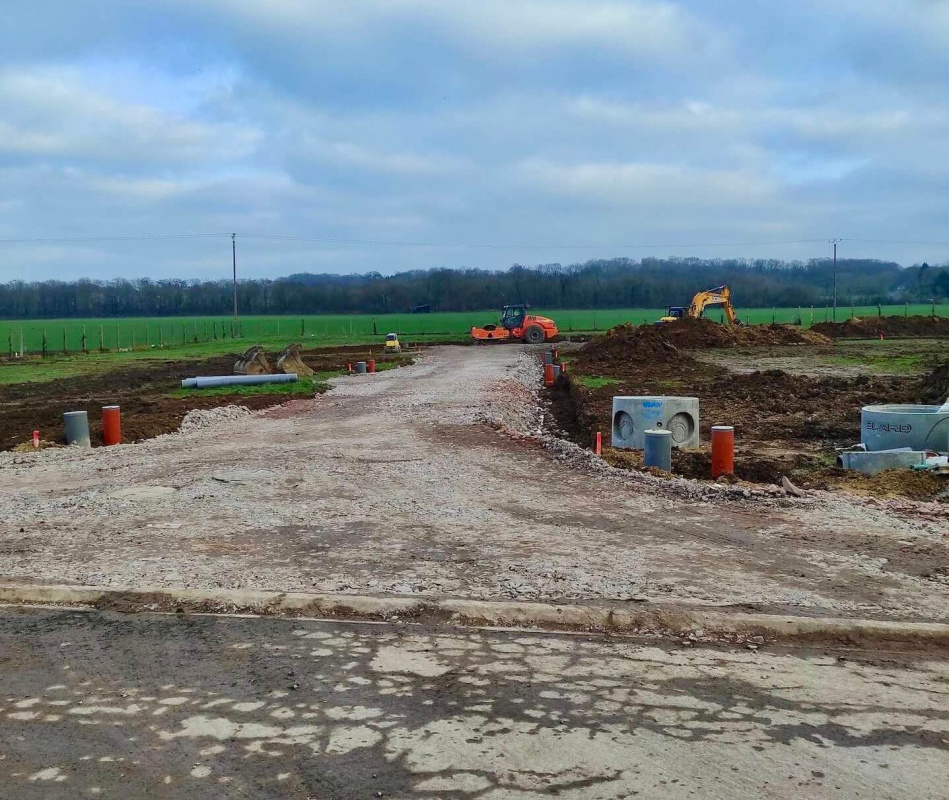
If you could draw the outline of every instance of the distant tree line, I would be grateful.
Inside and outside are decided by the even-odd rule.
[[[242,314],[388,313],[409,311],[413,306],[428,304],[436,311],[463,311],[496,308],[505,303],[525,301],[539,308],[591,308],[658,307],[686,304],[696,291],[728,283],[740,307],[824,306],[832,301],[833,265],[829,260],[800,261],[678,258],[637,260],[617,258],[571,265],[547,264],[529,267],[516,264],[506,271],[443,268],[403,272],[390,276],[373,273],[359,275],[299,274],[273,280],[241,280],[238,286],[238,302]],[[0,319],[135,316],[228,315],[232,307],[231,281],[141,280],[11,282],[0,285]],[[838,303],[868,305],[879,303],[945,301],[949,296],[949,264],[937,267],[923,264],[905,268],[896,263],[869,259],[838,261]]]

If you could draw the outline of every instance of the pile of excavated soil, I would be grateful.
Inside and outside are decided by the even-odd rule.
[[[949,337],[949,318],[926,316],[886,316],[888,317],[857,318],[838,323],[829,322],[817,323],[809,329],[832,339],[843,338],[878,338],[881,334],[885,337],[898,337],[902,336],[922,338]]]
[[[818,332],[785,325],[727,326],[705,319],[686,318],[664,325],[619,325],[583,347],[583,360],[589,363],[608,363],[618,359],[637,362],[678,360],[684,358],[681,350],[803,344],[829,344],[830,340]]]
[[[698,387],[704,418],[710,421],[720,419],[736,427],[736,432],[747,439],[828,442],[836,444],[849,444],[860,440],[860,410],[865,405],[915,401],[915,379],[902,377],[861,376],[849,378],[792,375],[780,369],[744,374],[718,371],[713,380]]]
[[[921,380],[919,388],[919,401],[926,404],[942,404],[949,396],[949,359],[938,365]]]

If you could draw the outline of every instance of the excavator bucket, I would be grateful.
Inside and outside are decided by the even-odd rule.
[[[243,354],[239,360],[235,362],[233,372],[239,375],[259,375],[272,374],[273,370],[268,361],[265,353],[262,347],[258,345],[250,348]]]
[[[296,373],[299,377],[314,375],[314,370],[305,364],[300,357],[301,344],[290,344],[280,353],[277,359],[277,371],[285,373]]]

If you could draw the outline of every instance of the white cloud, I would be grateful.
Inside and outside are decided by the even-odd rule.
[[[573,45],[611,48],[631,60],[656,57],[665,62],[710,53],[723,46],[725,38],[677,3],[650,0],[482,0],[476,3],[448,2],[441,0],[353,0],[343,3],[327,0],[207,0],[204,4],[253,28],[290,34],[294,38],[336,39],[341,36],[368,38],[397,26],[412,27],[436,37],[449,37],[457,43],[501,48],[509,54],[537,48],[546,49]]]
[[[939,240],[949,208],[949,100],[943,79],[949,60],[949,4],[911,0],[897,4],[836,0],[753,4],[731,0],[485,0],[475,3],[415,0],[176,0],[152,5],[103,0],[95,17],[66,0],[36,0],[5,9],[4,22],[19,33],[0,55],[0,237],[248,230],[334,239],[424,239],[430,241],[517,242],[742,241],[835,235]],[[278,274],[315,264],[344,271],[468,264],[487,267],[612,255],[601,250],[425,250],[277,245],[249,245],[248,274]],[[131,245],[116,259],[84,250],[61,265],[96,275],[126,274],[130,263],[154,275],[216,273],[220,248],[201,240],[153,247],[146,265]],[[57,272],[52,250],[33,262],[24,246],[0,262],[1,278]],[[906,259],[944,260],[949,253],[906,250]],[[806,251],[778,247],[755,255],[806,255]]]
[[[765,178],[749,170],[717,170],[697,168],[675,164],[590,162],[577,164],[560,164],[541,159],[529,159],[518,165],[519,176],[529,185],[549,192],[575,196],[604,203],[618,203],[631,207],[680,207],[684,209],[698,207],[716,208],[761,202],[773,195],[773,188]]]
[[[322,141],[306,136],[300,146],[299,153],[301,157],[326,161],[345,167],[406,176],[433,176],[459,173],[466,169],[467,165],[463,159],[448,155],[437,153],[383,152],[352,142],[338,141]]]
[[[0,152],[28,157],[92,158],[115,162],[142,161],[149,163],[166,161],[183,163],[242,158],[252,153],[261,139],[258,129],[234,122],[213,123],[164,113],[143,103],[121,102],[87,85],[80,70],[73,68],[37,67],[29,69],[4,69],[0,74]]]

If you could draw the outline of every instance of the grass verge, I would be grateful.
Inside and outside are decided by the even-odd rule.
[[[185,398],[199,396],[241,396],[264,395],[297,395],[312,396],[313,394],[326,391],[328,387],[325,377],[333,377],[336,373],[302,378],[293,383],[274,383],[238,386],[227,386],[204,389],[188,388],[179,388],[171,392],[169,396],[177,398]]]
[[[573,379],[588,389],[597,389],[621,383],[618,379],[601,376],[596,376],[574,375]]]

